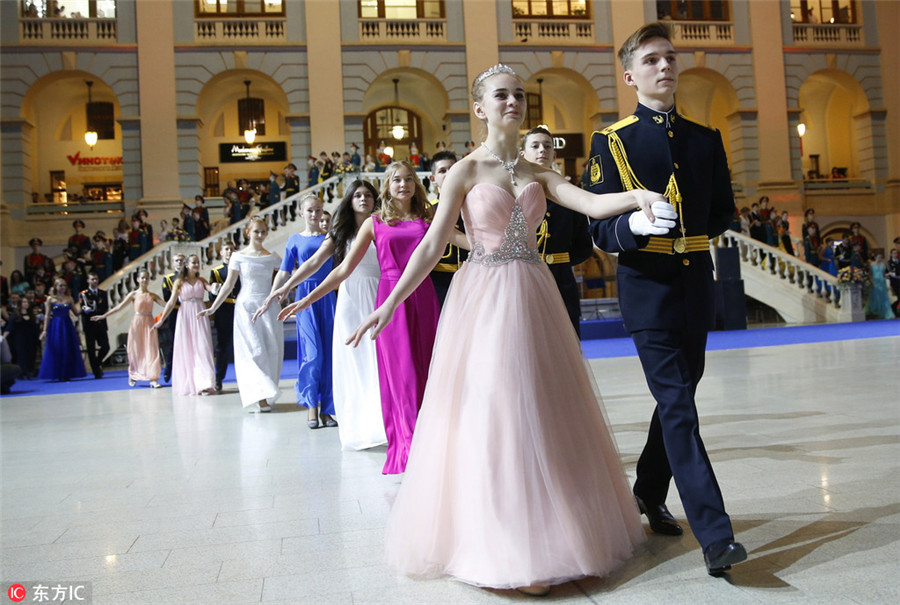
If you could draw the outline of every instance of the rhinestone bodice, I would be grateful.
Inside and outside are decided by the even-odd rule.
[[[472,247],[468,262],[490,266],[500,265],[517,260],[537,264],[541,262],[536,243],[536,230],[543,216],[546,204],[542,189],[538,183],[529,183],[516,198],[503,188],[490,184],[479,184],[472,188],[467,196],[462,213]]]

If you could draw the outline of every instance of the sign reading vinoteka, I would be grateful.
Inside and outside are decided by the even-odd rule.
[[[72,166],[76,166],[79,171],[122,171],[122,156],[102,156],[82,157],[80,151],[73,155],[67,155],[67,158]]]

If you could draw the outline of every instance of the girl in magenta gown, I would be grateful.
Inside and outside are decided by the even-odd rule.
[[[376,348],[384,425],[388,443],[384,474],[395,474],[404,472],[428,373],[439,311],[437,299],[431,280],[425,278],[397,310],[397,321],[385,338],[376,342]],[[331,291],[352,273],[374,241],[381,273],[375,304],[382,302],[393,289],[411,255],[429,228],[431,209],[427,203],[424,188],[408,162],[393,162],[386,170],[381,193],[382,211],[365,220],[343,262],[311,293],[296,303],[285,308],[280,317],[285,318],[306,307]]]
[[[208,317],[199,315],[206,307],[204,296],[206,292],[215,293],[215,289],[199,275],[200,261],[198,256],[192,254],[186,260],[173,285],[172,294],[158,322],[152,328],[160,328],[178,300],[180,305],[174,340],[172,387],[175,395],[206,395],[214,393],[216,384],[211,329]]]
[[[546,595],[550,585],[585,576],[603,576],[627,559],[644,538],[638,510],[582,358],[579,344],[550,271],[537,252],[536,235],[549,198],[576,211],[600,218],[624,213],[639,206],[651,217],[649,207],[674,217],[661,195],[642,190],[598,197],[575,187],[551,170],[518,159],[518,131],[526,112],[524,83],[507,66],[496,66],[476,79],[473,91],[475,114],[489,126],[484,145],[453,166],[441,189],[441,201],[433,224],[384,303],[355,331],[353,342],[372,334],[380,341],[402,315],[398,309],[438,261],[461,211],[472,247],[468,260],[453,278],[437,332],[429,379],[405,474],[388,521],[385,538],[388,563],[412,577],[448,576],[478,586],[518,589],[532,595]]]

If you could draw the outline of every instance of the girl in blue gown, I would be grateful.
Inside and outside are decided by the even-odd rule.
[[[320,419],[324,427],[336,427],[332,382],[332,345],[336,296],[333,291],[296,316],[298,357],[298,377],[295,388],[298,405],[308,408],[308,428],[318,428]],[[306,224],[305,230],[288,238],[282,263],[273,285],[273,290],[277,289],[289,278],[291,273],[319,250],[326,238],[326,233],[321,230],[320,223],[323,207],[322,200],[314,194],[307,194],[301,201],[301,212]],[[332,270],[332,262],[330,257],[316,272],[297,287],[295,300],[299,300],[315,289]]]
[[[38,375],[39,379],[48,380],[65,381],[86,376],[86,372],[78,335],[69,313],[81,314],[80,306],[70,295],[65,281],[58,279],[46,301],[45,310],[44,327],[39,339],[45,342],[45,348]]]

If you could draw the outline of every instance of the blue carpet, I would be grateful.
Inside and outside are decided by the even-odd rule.
[[[855,323],[811,325],[714,332],[709,333],[707,350],[711,351],[808,343],[900,336],[900,319],[888,320],[875,320]],[[43,394],[78,394],[129,389],[126,369],[106,371],[103,379],[97,380],[92,377],[65,382],[51,382],[35,380],[15,382],[8,397]],[[631,337],[619,338],[605,338],[581,341],[583,353],[587,359],[624,357],[637,355]],[[281,378],[289,380],[296,377],[297,366],[295,361],[286,359],[282,369]],[[230,364],[224,383],[225,390],[236,390],[234,367]],[[286,342],[286,350],[297,347],[294,342]],[[136,388],[150,388],[146,383],[140,383]]]
[[[709,334],[707,349],[709,351],[823,342],[896,336],[900,336],[900,318],[891,320],[879,320],[851,323],[810,325],[713,332]],[[631,337],[607,339],[582,341],[582,349],[586,358],[594,359],[631,356],[637,354]]]

